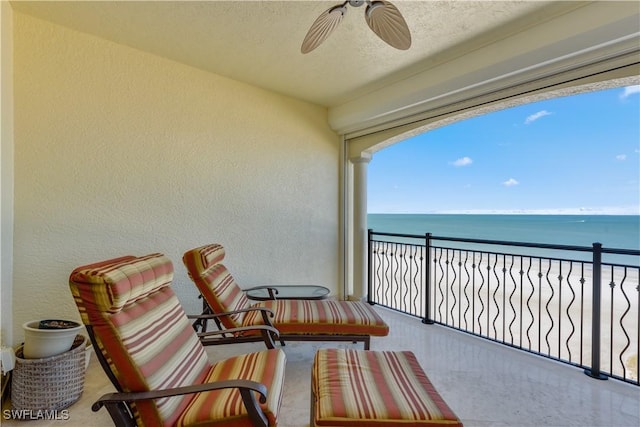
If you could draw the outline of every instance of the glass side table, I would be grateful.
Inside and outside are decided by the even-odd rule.
[[[322,286],[312,285],[267,285],[263,286],[259,286],[244,290],[248,299],[260,301],[279,299],[297,299],[318,300],[326,298],[331,291],[327,288]]]

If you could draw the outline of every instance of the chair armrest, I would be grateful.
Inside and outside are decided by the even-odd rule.
[[[272,326],[266,325],[257,325],[253,326],[250,326],[234,328],[205,332],[196,333],[201,340],[210,336],[217,335],[223,335],[229,333],[233,333],[249,331],[260,331],[261,334],[265,342],[266,347],[269,349],[275,348],[275,342],[279,337],[279,330]]]
[[[257,325],[253,326],[248,326],[244,327],[232,328],[221,330],[212,331],[196,333],[200,337],[205,337],[213,335],[222,335],[228,333],[232,333],[258,330],[263,331],[267,331],[273,334],[277,339],[279,336],[279,330],[274,327],[266,325]]]
[[[92,410],[95,412],[99,410],[104,406],[108,409],[109,413],[114,417],[113,411],[118,412],[122,404],[143,400],[149,400],[216,390],[231,388],[238,388],[240,392],[244,404],[252,420],[258,425],[267,427],[268,423],[266,417],[262,411],[254,393],[258,393],[260,403],[266,403],[267,389],[265,385],[254,381],[237,379],[239,380],[229,380],[210,383],[193,385],[171,389],[155,390],[140,392],[117,392],[104,395],[92,405]]]
[[[205,314],[193,315],[187,315],[187,319],[195,319],[202,320],[215,319],[219,317],[226,316],[238,313],[243,313],[259,311],[262,316],[263,322],[266,326],[274,327],[274,326],[270,319],[275,317],[274,311],[266,307],[248,307],[250,308],[243,309],[220,313]],[[224,331],[229,331],[228,329],[224,329]],[[219,329],[221,327],[218,323]],[[268,344],[266,345],[271,348]]]
[[[241,313],[257,311],[261,311],[267,314],[271,317],[275,317],[275,313],[270,309],[266,307],[249,307],[249,308],[231,311],[226,312],[206,314],[192,315],[186,315],[190,319],[214,319],[218,317],[228,316],[231,315]]]
[[[275,328],[269,317],[275,317],[275,313],[271,309],[264,307],[250,307],[252,308],[238,310],[234,311],[214,314],[209,314],[187,315],[187,319],[197,319],[196,323],[201,320],[215,319],[219,317],[242,312],[252,312],[259,311],[262,316],[264,325],[257,325],[245,326],[237,328],[220,329],[215,331],[207,332],[198,332],[198,337],[202,340],[208,336],[213,335],[223,335],[229,333],[241,332],[254,330],[260,332],[267,348],[271,349],[275,348],[275,342],[280,336],[279,330]],[[217,327],[222,328],[219,322]]]
[[[254,381],[237,379],[185,386],[176,388],[138,392],[119,392],[109,393],[102,396],[92,405],[92,410],[96,413],[101,407],[110,403],[125,402],[133,402],[141,400],[150,400],[188,394],[198,393],[215,390],[230,388],[248,389],[257,392],[260,396],[260,402],[265,404],[266,400],[267,389],[265,385]]]

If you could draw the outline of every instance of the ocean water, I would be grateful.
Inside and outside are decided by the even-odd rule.
[[[640,216],[632,215],[489,215],[463,214],[368,214],[368,228],[378,232],[384,232],[423,235],[428,232],[435,236],[495,240],[514,242],[579,246],[591,247],[593,243],[600,242],[604,248],[640,250]],[[639,257],[628,257],[624,258],[625,264],[637,265],[640,261]],[[623,260],[622,258],[616,256],[616,262]]]

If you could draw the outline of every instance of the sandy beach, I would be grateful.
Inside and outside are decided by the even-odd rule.
[[[592,366],[591,354],[594,289],[592,263],[580,261],[563,261],[536,257],[512,256],[456,250],[433,249],[429,261],[430,291],[430,319],[514,346],[579,365]],[[600,369],[620,377],[638,380],[638,328],[640,316],[638,291],[640,267],[625,268],[611,265],[602,267],[600,291]],[[423,247],[406,245],[379,245],[371,259],[372,287],[371,295],[376,302],[425,318],[426,259]]]

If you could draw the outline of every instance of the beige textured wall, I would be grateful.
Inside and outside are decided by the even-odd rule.
[[[126,254],[166,253],[176,268],[174,289],[189,312],[200,308],[197,294],[182,265],[181,256],[186,249],[212,242],[221,242],[227,249],[227,265],[244,287],[265,283],[322,283],[338,293],[338,184],[339,138],[327,125],[326,110],[321,108],[42,21],[15,12],[15,150],[14,341],[22,339],[21,323],[37,318],[79,318],[68,289],[68,274],[78,265]]]

